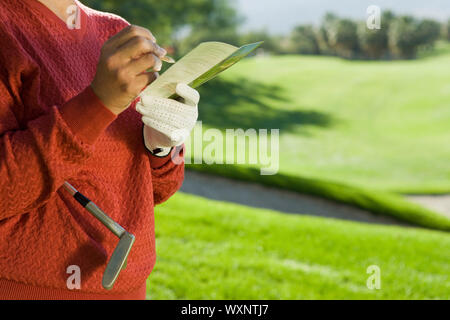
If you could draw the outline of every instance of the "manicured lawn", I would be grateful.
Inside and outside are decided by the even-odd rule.
[[[216,81],[208,83],[201,91],[200,119],[205,129],[213,127],[223,130],[227,128],[280,128],[280,173],[291,176],[336,182],[376,190],[410,193],[439,193],[450,192],[450,78],[450,54],[447,46],[440,46],[439,53],[420,60],[387,62],[347,61],[330,57],[294,56],[283,56],[248,59],[226,72]]]
[[[238,180],[248,181],[306,194],[322,197],[361,208],[374,214],[390,216],[395,218],[401,221],[405,221],[413,225],[445,231],[450,231],[450,219],[444,215],[432,211],[406,200],[400,195],[392,193],[360,187],[314,178],[307,178],[279,173],[278,175],[261,176],[258,170],[252,168],[233,165],[192,165],[188,168],[210,174],[216,174]]]
[[[178,193],[166,203],[156,207],[157,264],[148,281],[148,298],[155,299],[450,299],[450,282],[448,271],[450,267],[450,235],[444,232],[412,228],[361,224],[330,219],[291,215],[208,200],[194,196]],[[381,290],[369,290],[366,286],[368,275],[365,270],[371,265],[378,265],[381,271]]]

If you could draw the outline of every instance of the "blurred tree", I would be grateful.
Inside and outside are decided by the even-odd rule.
[[[290,39],[290,50],[292,53],[305,54],[320,54],[320,50],[319,45],[314,27],[311,25],[302,25],[295,28],[292,33]]]
[[[388,36],[389,38],[389,46],[392,53],[398,57],[410,59],[416,57],[417,49],[420,44],[419,37],[417,37],[418,27],[418,21],[410,16],[402,16],[395,19],[391,24]]]
[[[339,19],[333,21],[331,28],[328,29],[328,40],[329,44],[335,51],[339,55],[346,58],[351,58],[356,56],[359,49],[359,45],[357,29],[357,24],[351,20],[347,19]]]
[[[321,54],[331,55],[335,54],[334,50],[331,45],[329,40],[329,35],[332,31],[336,22],[338,21],[338,17],[333,13],[327,12],[324,17],[322,22],[316,34],[317,41]]]
[[[389,10],[386,10],[382,12],[381,23],[381,28],[389,29],[390,26],[393,21],[395,20],[396,16],[393,12]]]
[[[411,57],[415,55],[416,45],[415,30],[416,32],[416,24],[415,20],[411,17],[406,16],[402,16],[393,21],[391,27],[389,31],[389,46],[391,51],[398,56],[405,57]]]
[[[388,10],[387,11],[383,11],[381,19],[381,29],[377,29],[371,30],[367,28],[366,23],[358,23],[358,35],[359,39],[360,47],[363,52],[364,56],[373,59],[379,59],[388,56],[389,52],[388,38],[388,34],[390,26],[395,17],[394,13]]]
[[[450,19],[449,19],[446,25],[445,31],[446,37],[447,40],[450,41]]]
[[[216,35],[215,40],[225,40],[234,37],[235,29],[239,21],[236,11],[232,6],[232,1],[222,0],[172,0],[168,1],[152,0],[136,0],[132,1],[114,0],[83,0],[85,4],[95,9],[115,13],[125,18],[131,23],[149,28],[157,38],[159,43],[163,45],[168,45],[179,46],[179,40],[177,36],[180,32],[184,32],[198,38],[209,38],[204,34]]]
[[[372,59],[379,59],[386,55],[388,51],[388,28],[384,27],[384,26],[380,29],[374,29],[372,30],[367,28],[366,23],[359,23],[358,26],[358,34],[360,45],[364,55]]]
[[[267,30],[261,30],[257,31],[252,31],[244,34],[240,36],[240,45],[262,41],[264,41],[261,47],[265,52],[273,53],[276,54],[285,53],[285,51],[282,47],[283,37],[278,36],[270,35]]]
[[[179,51],[183,54],[198,44],[205,41],[221,41],[235,45],[240,45],[240,36],[237,29],[244,19],[240,16],[239,16],[234,6],[233,7],[234,1],[226,0],[208,0],[208,14],[204,15],[198,16],[195,23],[190,23],[188,35],[179,44]],[[200,1],[198,0],[189,0],[192,1]]]
[[[417,26],[417,33],[416,35],[419,45],[425,46],[429,48],[433,46],[436,40],[438,40],[441,34],[441,24],[433,20],[428,19],[424,19],[419,22]]]
[[[317,29],[316,34],[316,39],[319,49],[320,54],[327,55],[331,55],[333,54],[332,50],[329,45],[328,40],[327,32],[323,26],[321,26]]]

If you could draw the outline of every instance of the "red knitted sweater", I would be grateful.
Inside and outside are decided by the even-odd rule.
[[[153,157],[144,147],[141,118],[135,109],[135,103],[118,117],[110,112],[94,94],[89,85],[94,77],[102,43],[129,24],[118,16],[93,10],[77,2],[81,10],[81,28],[70,30],[63,21],[37,0],[1,0],[0,5],[0,298],[87,298],[145,298],[145,281],[155,264],[154,205],[165,201],[182,185],[184,165],[175,165],[169,158]],[[84,209],[61,187],[66,180],[88,197],[126,229],[137,237],[126,267],[121,273],[113,289],[108,292],[101,287],[102,274],[118,239]],[[67,267],[77,265],[81,270],[81,290],[67,290]]]

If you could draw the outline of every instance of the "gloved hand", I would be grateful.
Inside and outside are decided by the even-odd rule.
[[[169,154],[172,147],[178,146],[184,143],[189,136],[196,123],[198,116],[198,104],[200,97],[199,92],[185,84],[179,83],[176,88],[176,93],[182,98],[182,102],[171,99],[160,98],[147,95],[142,95],[140,100],[136,106],[136,110],[143,115],[142,120],[145,125],[143,130],[145,146],[151,152],[158,156],[165,156]]]

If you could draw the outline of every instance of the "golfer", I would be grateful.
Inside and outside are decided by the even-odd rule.
[[[185,84],[177,84],[178,101],[147,96],[136,98],[156,78],[166,52],[148,29],[131,25],[116,15],[95,11],[74,0],[1,0],[0,5],[0,299],[146,299],[146,281],[155,264],[154,206],[165,201],[180,188],[184,175],[182,146],[197,120],[199,93]],[[87,196],[114,220],[135,236],[136,240],[127,261],[112,290],[102,288],[102,274],[119,239],[88,212],[62,187],[65,181]]]

